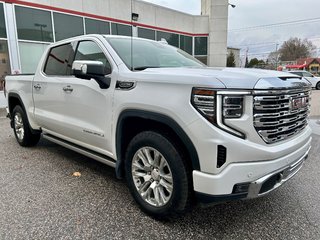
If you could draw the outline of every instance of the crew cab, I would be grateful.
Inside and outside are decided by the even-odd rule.
[[[6,77],[7,107],[16,139],[21,146],[28,147],[36,145],[42,135],[42,137],[114,167],[118,178],[125,178],[133,197],[143,211],[158,218],[184,212],[196,202],[206,204],[259,197],[271,192],[295,175],[301,168],[308,155],[311,144],[311,132],[308,122],[311,85],[304,78],[288,73],[255,69],[209,68],[183,51],[162,42],[136,38],[104,35],[87,35],[64,40],[50,45],[44,53],[34,75],[14,75]]]

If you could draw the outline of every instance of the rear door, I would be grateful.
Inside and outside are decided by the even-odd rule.
[[[65,97],[65,93],[62,88],[62,83],[64,79],[71,78],[71,69],[72,63],[75,53],[75,42],[70,42],[61,45],[52,47],[48,52],[47,56],[41,60],[45,63],[38,69],[33,82],[33,93],[35,109],[34,110],[36,122],[43,128],[58,133],[63,133],[65,130],[65,122],[66,120],[64,115]]]

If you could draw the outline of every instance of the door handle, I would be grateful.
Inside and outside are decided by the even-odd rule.
[[[69,86],[63,87],[63,91],[71,93],[73,90],[73,88],[72,87],[68,85]]]
[[[39,84],[37,84],[33,86],[35,90],[40,90],[41,89],[41,85]]]

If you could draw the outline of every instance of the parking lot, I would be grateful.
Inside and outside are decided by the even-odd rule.
[[[320,135],[313,134],[313,147],[309,158],[298,175],[282,187],[266,197],[248,201],[241,201],[223,204],[204,209],[197,206],[192,212],[181,217],[161,222],[153,219],[142,213],[132,199],[124,181],[117,180],[113,169],[107,166],[47,141],[43,140],[34,148],[21,148],[16,142],[8,121],[2,109],[0,116],[0,239],[316,239],[320,239],[320,184],[320,164],[319,160],[320,142]],[[71,176],[76,171],[80,171],[81,177]],[[320,128],[314,119],[313,128]]]

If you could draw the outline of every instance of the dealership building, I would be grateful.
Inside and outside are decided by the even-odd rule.
[[[227,38],[228,10],[229,4],[227,0],[201,0],[201,15],[191,15],[139,0],[29,0],[0,0],[0,79],[8,74],[27,73],[33,73],[41,56],[47,45],[53,42],[78,35],[95,33],[102,34],[122,35],[139,37],[157,40],[165,39],[169,44],[184,50],[209,66],[222,67],[226,65],[227,51]]]

